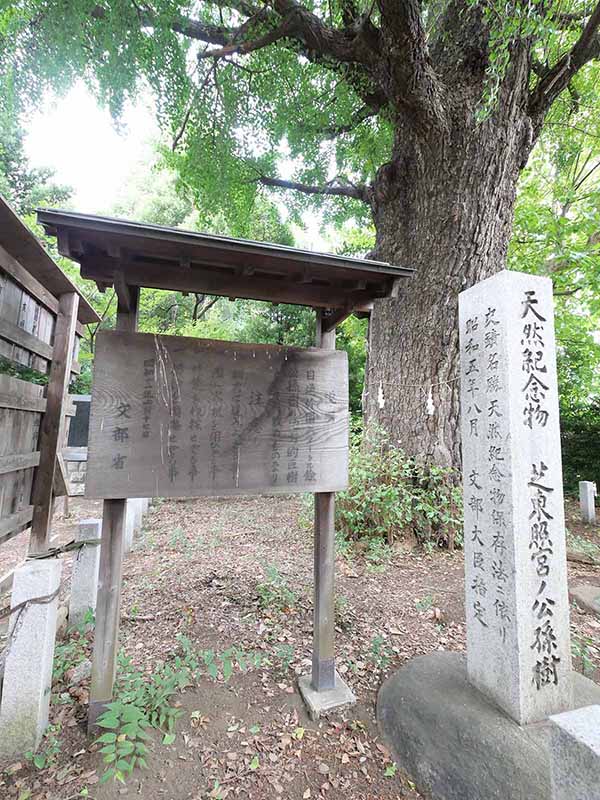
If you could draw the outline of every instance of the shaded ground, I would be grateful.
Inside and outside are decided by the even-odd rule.
[[[308,719],[296,689],[296,677],[310,670],[311,638],[312,538],[301,499],[267,497],[218,500],[168,501],[153,509],[146,519],[145,530],[125,565],[122,604],[122,645],[139,670],[149,675],[167,658],[184,656],[177,635],[186,636],[194,653],[211,650],[215,653],[216,680],[204,670],[197,683],[175,696],[181,714],[172,744],[155,734],[146,770],[136,770],[126,785],[97,783],[104,767],[84,735],[88,682],[71,686],[71,664],[85,656],[88,640],[75,638],[70,650],[61,649],[61,679],[56,683],[51,721],[60,727],[61,748],[50,767],[36,769],[24,759],[0,778],[0,796],[22,800],[62,800],[83,796],[106,800],[132,795],[146,799],[180,800],[229,797],[352,800],[416,800],[420,795],[398,774],[374,724],[376,690],[385,676],[411,657],[438,649],[464,649],[462,553],[426,555],[397,546],[374,564],[362,555],[337,558],[337,645],[339,669],[358,697],[358,705],[315,724]],[[572,621],[577,666],[600,681],[599,619],[573,608]],[[570,563],[570,581],[600,582],[599,567]],[[85,517],[95,510],[78,499],[71,504],[74,515]],[[232,656],[232,676],[224,681],[225,660],[233,647],[243,657]],[[599,534],[586,528],[585,535],[593,545]],[[71,534],[66,520],[60,534],[69,539]],[[52,734],[43,747],[51,749]]]

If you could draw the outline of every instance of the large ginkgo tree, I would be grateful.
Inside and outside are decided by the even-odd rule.
[[[371,321],[365,409],[369,420],[379,423],[407,450],[443,463],[459,464],[457,353],[457,293],[506,266],[518,178],[549,117],[583,113],[572,108],[580,72],[589,86],[600,56],[600,6],[580,0],[303,0],[198,0],[192,3],[181,0],[16,0],[0,10],[0,66],[5,102],[31,109],[49,88],[59,92],[83,77],[118,118],[125,100],[150,86],[160,120],[171,145],[169,161],[203,206],[222,209],[230,227],[242,234],[261,191],[280,191],[292,211],[329,196],[331,218],[374,225],[373,256],[415,268],[416,274],[398,298],[376,302]],[[282,177],[282,154],[295,165],[295,175]],[[103,158],[103,153],[90,152],[90,159]]]

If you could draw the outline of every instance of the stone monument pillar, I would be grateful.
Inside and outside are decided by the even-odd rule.
[[[469,680],[521,725],[537,721],[570,708],[572,695],[568,592],[552,288],[550,279],[505,270],[460,294],[461,407],[464,485],[467,658]]]

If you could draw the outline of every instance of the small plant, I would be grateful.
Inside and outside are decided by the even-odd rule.
[[[586,636],[573,633],[571,641],[571,649],[573,657],[580,665],[582,675],[588,675],[593,673],[595,667],[593,659],[593,655],[598,652],[595,647],[591,637]]]
[[[373,538],[369,540],[366,556],[367,564],[367,569],[372,572],[382,572],[390,560],[392,552],[391,547],[383,540],[379,538]]]
[[[349,628],[351,623],[349,616],[349,605],[348,598],[343,595],[336,594],[334,604],[335,620],[336,624],[344,628]]]
[[[280,574],[276,567],[272,565],[265,569],[266,577],[264,581],[258,584],[257,589],[261,607],[267,609],[272,609],[280,611],[287,611],[295,606],[297,599],[295,594],[289,587],[286,581]]]
[[[416,609],[420,612],[425,612],[431,609],[434,604],[434,600],[433,595],[429,594],[422,598],[415,601],[415,605]]]
[[[77,628],[73,628],[68,631],[68,637],[65,641],[57,643],[55,647],[53,666],[53,682],[62,681],[66,672],[84,661],[87,657],[87,641],[80,631],[84,625],[83,623]]]
[[[294,649],[292,645],[288,644],[282,644],[276,649],[275,654],[280,661],[280,665],[281,671],[285,673],[289,669],[294,656]]]
[[[354,552],[352,543],[344,532],[340,530],[336,530],[335,535],[335,547],[336,555],[348,561],[352,559]]]
[[[169,543],[171,548],[181,550],[184,552],[187,550],[189,543],[184,531],[179,525],[173,531],[170,538]]]
[[[25,757],[32,762],[35,767],[40,770],[53,766],[56,762],[61,749],[61,743],[58,737],[61,731],[61,724],[48,725],[44,737],[44,742],[37,752],[30,751],[26,752]]]
[[[368,660],[376,669],[385,670],[389,665],[393,657],[393,650],[388,646],[384,637],[380,635],[376,635],[371,642]]]
[[[107,710],[99,717],[97,722],[100,728],[107,729],[95,742],[103,745],[100,751],[103,755],[103,760],[107,767],[101,779],[101,784],[111,779],[125,783],[125,779],[133,770],[137,766],[144,768],[148,766],[146,760],[147,748],[144,742],[150,738],[147,730],[150,726],[149,722],[142,709],[132,703],[125,703],[117,701],[107,705]]]
[[[589,556],[592,558],[600,558],[600,547],[593,542],[581,536],[571,534],[567,531],[567,540],[570,548],[585,555]]]

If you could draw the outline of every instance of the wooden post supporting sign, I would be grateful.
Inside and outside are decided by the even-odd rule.
[[[314,614],[312,676],[312,686],[317,691],[333,689],[335,685],[334,627],[334,583],[335,537],[334,515],[335,511],[335,496],[333,492],[315,493],[314,542]],[[335,329],[326,332],[322,331],[322,312],[317,313],[316,347],[335,350],[336,334]]]
[[[107,499],[103,504],[101,544],[95,632],[88,720],[88,731],[92,732],[96,727],[97,719],[103,712],[107,703],[112,701],[117,661],[123,552],[126,517],[126,499]],[[119,300],[116,329],[123,331],[135,331],[137,327],[137,318],[139,299],[139,289],[127,286],[126,300],[123,292],[117,289]]]

